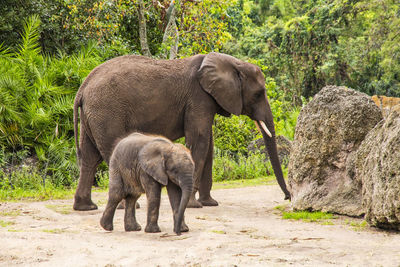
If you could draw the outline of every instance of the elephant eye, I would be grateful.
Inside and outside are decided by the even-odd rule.
[[[263,96],[264,92],[262,91],[260,91],[256,93],[254,98],[257,99],[261,98]]]
[[[170,170],[170,171],[175,174],[178,173],[178,168],[174,167]]]

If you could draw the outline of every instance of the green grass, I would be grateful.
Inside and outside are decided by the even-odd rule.
[[[20,215],[21,213],[21,211],[19,210],[11,210],[7,211],[2,211],[0,212],[0,216],[5,216],[16,217]]]
[[[72,212],[72,208],[71,205],[55,205],[49,204],[45,206],[47,207],[46,208],[50,209],[58,213],[63,214],[70,214]]]
[[[344,223],[347,225],[351,226],[355,231],[362,231],[367,229],[368,227],[368,223],[364,220],[360,221],[356,221],[348,220],[346,219]]]
[[[64,229],[60,229],[56,228],[57,229],[43,229],[42,232],[50,233],[55,234],[60,234],[66,232]]]
[[[8,232],[23,232],[23,230],[19,229],[8,229]]]
[[[0,225],[1,227],[5,227],[16,224],[13,222],[0,220]]]
[[[226,232],[221,230],[212,230],[211,232],[218,234],[226,234]]]
[[[265,177],[261,177],[252,179],[250,179],[229,180],[213,182],[213,186],[212,188],[213,190],[218,189],[222,189],[237,188],[255,186],[268,185],[272,185],[277,184],[275,176],[269,176]]]
[[[274,208],[275,209],[281,212],[285,212],[287,209],[287,204],[283,204],[285,205],[279,205]]]
[[[343,221],[340,216],[329,213],[318,211],[311,212],[309,211],[289,211],[288,205],[279,205],[275,207],[275,208],[282,217],[282,219],[293,220],[300,220],[306,222],[310,222],[317,223],[321,225],[333,225],[337,224],[351,226],[354,231],[365,231],[368,227],[368,223],[364,220],[358,219],[351,220],[347,219]]]
[[[296,220],[300,220],[308,222],[321,222],[321,221],[334,219],[335,217],[333,214],[324,212],[316,211],[317,212],[301,211],[297,211],[289,212],[283,211],[282,214],[282,218],[285,219]]]
[[[49,179],[44,187],[42,181],[38,173],[33,173],[30,177],[25,171],[20,173],[16,173],[15,177],[17,177],[23,181],[29,181],[29,185],[27,182],[15,182],[14,188],[7,186],[0,187],[0,201],[42,201],[54,199],[70,199],[74,196],[77,184],[73,183],[70,187],[57,186],[53,184]],[[108,191],[108,176],[101,172],[100,172],[98,181],[99,187],[93,187],[91,192],[104,192]]]
[[[10,189],[0,189],[0,201],[43,201],[51,199],[67,199],[72,198],[75,192],[75,188],[43,188],[43,187],[37,190],[33,189],[27,190],[22,188]]]

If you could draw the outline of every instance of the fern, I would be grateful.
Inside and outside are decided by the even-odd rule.
[[[39,44],[39,33],[40,21],[38,16],[31,16],[26,22],[22,34],[22,41],[15,52],[0,45],[0,145],[6,153],[13,154],[25,152],[26,157],[34,157],[38,159],[36,166],[42,175],[43,185],[50,179],[53,185],[68,186],[74,183],[78,176],[78,169],[76,165],[74,140],[73,135],[72,107],[76,91],[83,80],[94,67],[101,63],[95,43],[89,43],[87,47],[82,47],[79,53],[68,57],[60,51],[58,57],[50,57],[42,54]],[[29,187],[25,176],[10,176],[14,183],[17,184],[16,177],[23,179],[20,185],[24,187]],[[9,165],[19,164],[13,161]],[[3,175],[0,171],[0,181]],[[1,162],[7,159],[0,159]]]
[[[0,76],[0,134],[0,145],[9,145],[14,149],[22,144],[22,137],[20,132],[22,120],[20,108],[19,110],[18,105],[18,96],[17,89],[20,85],[20,81],[19,81],[6,73],[2,76]]]
[[[40,34],[38,30],[40,25],[40,20],[38,16],[36,15],[32,15],[27,21],[24,26],[24,30],[21,34],[22,39],[22,43],[19,46],[18,53],[18,58],[25,60],[25,61],[31,57],[40,55],[40,51],[39,42]]]

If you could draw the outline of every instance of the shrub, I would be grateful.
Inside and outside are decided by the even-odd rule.
[[[242,154],[230,154],[226,152],[221,151],[217,149],[214,156],[213,173],[213,179],[216,181],[232,180],[243,179],[251,179],[255,178],[269,175],[273,174],[272,166],[269,161],[267,163],[265,160],[265,155],[260,153],[250,153],[247,157]]]
[[[41,173],[48,176],[56,186],[64,185],[69,186],[78,178],[78,171],[76,163],[73,133],[73,118],[72,109],[75,93],[84,79],[95,66],[102,62],[96,51],[94,42],[83,48],[77,53],[68,57],[60,52],[58,57],[49,57],[41,53],[38,42],[40,21],[36,15],[27,20],[22,35],[22,41],[17,50],[0,48],[0,104],[0,144],[6,153],[25,153],[36,155],[38,160],[37,167]],[[16,164],[14,158],[2,158],[3,161],[12,164]]]

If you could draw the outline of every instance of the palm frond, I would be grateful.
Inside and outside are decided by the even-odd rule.
[[[22,43],[19,46],[18,53],[18,57],[23,60],[26,61],[28,57],[32,56],[39,55],[40,51],[39,42],[40,35],[38,30],[40,25],[40,19],[38,15],[33,15],[25,23],[23,32],[21,34],[22,39]]]
[[[0,43],[0,58],[5,58],[7,59],[11,57],[12,55],[11,49],[8,47],[3,47],[4,43]]]
[[[3,122],[18,122],[21,120],[20,113],[18,110],[18,107],[17,102],[14,96],[13,96],[8,92],[0,87],[0,123]]]

